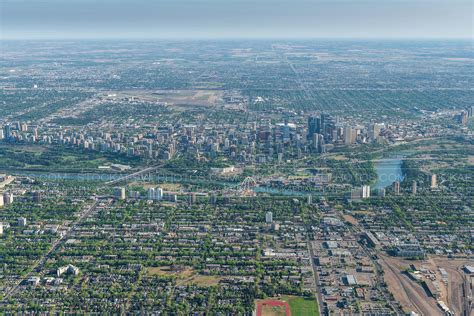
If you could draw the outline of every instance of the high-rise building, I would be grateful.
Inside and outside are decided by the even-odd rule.
[[[380,133],[384,125],[383,124],[375,123],[371,125],[370,125],[368,133],[369,139],[371,141],[377,141],[380,135]]]
[[[315,133],[317,134],[313,134],[311,145],[312,150],[315,152],[321,153],[323,149],[322,147],[324,146],[324,140],[323,135]]]
[[[123,200],[127,199],[126,198],[126,191],[124,187],[117,187],[115,188],[115,192],[114,194],[116,199]]]
[[[366,198],[370,198],[370,186],[368,185],[364,185],[361,187],[362,195],[361,197],[365,199]]]
[[[385,188],[379,188],[378,191],[378,196],[382,198],[384,198],[386,194],[386,192]]]
[[[4,206],[4,196],[0,194],[0,208]]]
[[[346,145],[350,145],[354,143],[355,137],[355,132],[352,126],[348,125],[347,124],[344,128],[344,144]]]
[[[135,199],[139,199],[140,197],[140,193],[141,192],[137,191],[130,190],[129,193],[129,197]]]
[[[4,128],[5,132],[5,137],[7,140],[12,137],[12,132],[11,127],[10,125],[6,125]]]
[[[20,131],[24,132],[28,131],[28,125],[25,123],[21,123],[20,126]]]
[[[463,110],[458,116],[458,120],[460,124],[465,125],[467,124],[468,120],[468,112]]]
[[[213,192],[210,196],[210,199],[209,200],[211,204],[216,204],[217,202],[217,195],[214,193]]]
[[[312,203],[312,196],[310,193],[307,197],[307,204],[311,205]]]
[[[34,192],[33,193],[33,202],[36,203],[41,203],[42,199],[42,197],[41,192],[37,191],[36,191]]]
[[[0,222],[0,235],[3,235],[3,224],[4,223]]]
[[[153,158],[153,147],[151,143],[149,144],[148,145],[148,156],[149,158]]]
[[[12,204],[14,199],[14,197],[13,193],[9,192],[5,192],[3,195],[3,200],[5,204]]]
[[[412,194],[415,195],[417,194],[417,183],[418,182],[414,181],[412,183]]]
[[[398,181],[396,181],[392,183],[392,189],[393,193],[398,195],[399,193],[400,195],[400,182]]]
[[[320,153],[324,153],[326,152],[325,141],[323,135],[319,134],[318,139],[318,152]]]
[[[195,204],[196,202],[196,194],[194,193],[189,193],[188,198],[188,204],[191,205]]]
[[[282,140],[286,142],[287,141],[290,139],[290,125],[289,127],[288,122],[285,122],[285,124],[281,126],[280,125]]]
[[[319,133],[323,135],[325,141],[328,142],[333,142],[337,140],[337,129],[336,127],[337,119],[332,118],[329,114],[323,114],[325,113],[321,114]]]
[[[265,217],[265,222],[268,223],[272,223],[273,221],[273,213],[271,211],[267,211],[269,212],[266,212]]]
[[[155,196],[155,188],[149,188],[147,194],[148,201],[149,200],[154,200]]]
[[[156,188],[155,190],[155,194],[154,199],[157,200],[162,200],[163,198],[163,189],[161,188]]]
[[[309,118],[308,116],[308,125],[307,127],[308,131],[307,136],[307,140],[310,141],[313,139],[313,135],[317,133],[320,133],[320,129],[321,119],[318,117],[314,116],[310,116]]]
[[[18,219],[18,225],[19,227],[23,227],[27,226],[27,222],[26,218],[22,217],[21,217],[19,218]]]
[[[431,188],[437,188],[437,178],[436,174],[432,174],[431,177]]]
[[[330,117],[328,114],[322,113],[320,117],[320,124],[319,133],[324,135],[324,137],[326,137],[327,131],[327,126],[329,122],[330,118]]]

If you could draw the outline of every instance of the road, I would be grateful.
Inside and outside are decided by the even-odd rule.
[[[376,270],[376,274],[375,285],[380,291],[383,295],[386,301],[390,306],[392,310],[394,310],[397,314],[403,314],[403,310],[402,312],[395,303],[387,289],[381,285],[384,283],[382,266],[379,263],[375,258],[373,257],[377,255],[376,251],[371,250],[365,245],[361,244],[361,247],[365,254],[371,261],[373,265]],[[360,235],[366,232],[365,228],[361,225],[359,223],[355,218],[354,221],[351,221],[352,226],[349,226],[349,230],[353,236]],[[348,221],[343,215],[339,213],[340,219],[342,221]]]
[[[316,296],[317,302],[319,309],[320,314],[322,315],[326,315],[323,304],[323,299],[322,294],[320,288],[320,283],[316,265],[314,261],[314,252],[311,243],[311,242],[308,238],[307,242],[308,250],[310,255],[310,259],[315,283],[316,291]]]

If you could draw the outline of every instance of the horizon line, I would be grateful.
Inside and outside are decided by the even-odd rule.
[[[0,36],[0,41],[75,41],[79,40],[92,41],[98,41],[102,40],[107,41],[168,41],[191,41],[214,40],[218,41],[243,40],[376,40],[382,40],[386,41],[393,40],[403,40],[407,41],[412,40],[419,41],[442,40],[447,41],[451,40],[456,41],[474,41],[474,37],[369,37],[343,37],[315,36],[287,37],[275,37],[271,36],[253,37],[214,37],[210,36],[194,37],[116,37],[47,37],[43,38],[37,37],[4,38]]]

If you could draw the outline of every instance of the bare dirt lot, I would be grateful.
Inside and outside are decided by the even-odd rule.
[[[160,276],[175,276],[177,279],[177,283],[182,284],[189,285],[194,284],[200,286],[214,286],[218,285],[220,281],[224,279],[223,277],[215,276],[201,275],[195,272],[193,269],[184,267],[179,267],[176,269],[172,267],[168,266],[162,267],[151,267],[146,270],[149,276],[157,275]]]
[[[474,310],[470,309],[469,304],[468,296],[472,297],[473,295],[472,291],[470,288],[470,277],[463,272],[462,269],[464,265],[473,265],[474,262],[470,261],[467,259],[452,259],[437,257],[431,259],[435,265],[445,269],[448,275],[447,293],[446,294],[445,301],[450,309],[457,315],[474,315]]]
[[[421,315],[444,315],[439,308],[438,308],[434,299],[428,296],[424,289],[420,285],[409,279],[410,278],[401,272],[409,267],[410,263],[400,259],[386,256],[380,256],[380,262],[384,271],[384,278],[390,291],[398,302],[402,305],[404,311],[408,313],[414,311]]]

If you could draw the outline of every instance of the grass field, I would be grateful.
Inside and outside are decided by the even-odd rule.
[[[174,270],[169,266],[165,266],[163,267],[151,267],[147,268],[147,274],[150,276],[156,275],[161,276],[174,276],[178,278],[183,279],[191,277],[194,273],[193,269],[187,268],[181,268]]]
[[[169,267],[171,266],[166,266],[164,267],[151,267],[147,268],[147,272],[148,276],[171,276],[176,277],[179,284],[189,285],[194,284],[198,286],[208,287],[209,286],[214,286],[218,285],[220,281],[224,279],[223,277],[206,275],[201,275],[195,272],[193,269],[189,268],[178,269],[174,270]]]
[[[289,303],[292,316],[306,316],[313,315],[318,316],[319,312],[316,300],[313,298],[309,298],[294,296],[283,296],[282,298]]]
[[[320,316],[319,311],[317,303],[315,298],[309,298],[297,296],[284,295],[284,296],[265,299],[265,300],[256,300],[257,316],[260,312],[261,316],[276,316],[285,315],[286,311],[283,304],[288,303],[291,316]]]

